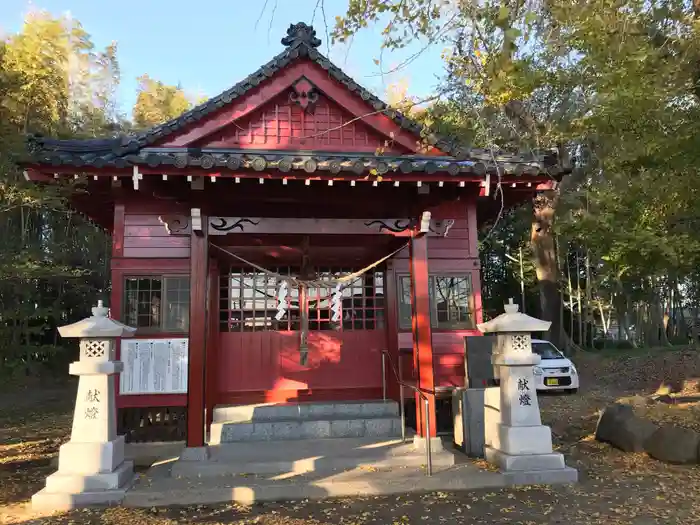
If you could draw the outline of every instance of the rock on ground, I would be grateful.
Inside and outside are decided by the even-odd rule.
[[[645,444],[645,449],[649,455],[656,459],[670,463],[683,464],[688,464],[697,463],[698,459],[700,443],[700,434],[690,429],[669,425],[661,427],[652,434],[647,440]]]
[[[595,435],[596,440],[608,443],[626,452],[643,452],[645,448],[645,443],[651,435],[657,431],[658,427],[652,422],[636,416],[631,406],[617,403],[605,408],[598,422]]]

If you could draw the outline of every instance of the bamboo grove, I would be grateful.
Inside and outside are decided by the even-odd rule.
[[[116,94],[120,78],[116,44],[96,50],[89,35],[76,20],[65,17],[57,18],[43,12],[30,12],[20,32],[8,36],[0,44],[0,247],[0,374],[27,374],[65,364],[74,348],[64,348],[55,327],[85,317],[98,299],[108,299],[110,239],[108,235],[71,211],[66,205],[68,194],[82,190],[79,185],[41,186],[26,183],[15,163],[22,153],[26,133],[38,133],[62,137],[102,137],[127,132],[133,127],[147,127],[177,115],[190,107],[191,101],[179,88],[165,85],[144,75],[139,80],[139,94],[130,120],[119,113]]]

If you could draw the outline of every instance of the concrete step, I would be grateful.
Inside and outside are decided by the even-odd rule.
[[[386,417],[394,417],[399,415],[398,403],[391,401],[372,400],[368,401],[342,402],[273,403],[246,405],[221,405],[214,408],[213,415],[213,422],[259,422],[283,420],[318,420],[339,418]]]
[[[172,466],[171,475],[176,478],[196,478],[233,475],[256,475],[269,474],[298,475],[306,473],[329,473],[353,469],[375,469],[380,470],[402,468],[424,468],[426,464],[426,456],[424,452],[416,449],[412,441],[404,443],[399,439],[379,440],[375,438],[342,438],[331,440],[327,439],[277,442],[224,444],[210,447],[210,458],[206,461],[175,461]],[[454,453],[445,450],[440,446],[434,446],[432,457],[434,470],[451,467],[455,462]]]
[[[309,473],[296,476],[244,475],[197,479],[191,478],[159,477],[147,474],[127,493],[123,505],[130,507],[148,507],[166,505],[187,505],[232,502],[249,505],[257,502],[331,498],[361,496],[365,497],[416,492],[471,490],[502,487],[507,484],[501,473],[482,471],[469,464],[462,464],[440,470],[436,468],[433,477],[426,476],[422,468],[400,468],[375,471],[365,468],[357,468],[330,474]]]
[[[269,421],[245,422],[215,422],[211,424],[209,444],[214,445],[223,443],[279,441],[361,437],[397,437],[401,435],[401,421],[399,417],[374,416],[354,417],[328,417],[318,416],[318,419],[280,419]]]

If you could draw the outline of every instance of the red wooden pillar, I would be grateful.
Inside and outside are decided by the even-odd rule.
[[[432,333],[430,308],[427,235],[419,235],[414,232],[410,244],[410,261],[413,345],[414,364],[417,371],[419,387],[426,390],[433,391],[435,386],[432,344]],[[425,437],[425,412],[424,400],[416,394],[416,407],[417,431],[420,436]],[[435,395],[428,395],[430,418],[430,437],[437,436],[436,427]]]
[[[398,342],[398,335],[399,331],[398,320],[398,304],[399,292],[396,280],[396,274],[394,268],[394,262],[390,259],[387,263],[384,283],[385,287],[385,314],[386,330],[387,350],[391,361],[386,363],[386,368],[387,394],[390,399],[400,402],[400,389],[394,369],[398,372],[401,366],[401,360],[399,355]]]
[[[207,327],[207,288],[209,276],[208,263],[207,216],[201,219],[204,226],[202,231],[193,232],[191,236],[190,259],[190,289],[189,340],[189,357],[187,411],[187,447],[202,447],[205,443],[204,427],[205,423],[205,370]]]
[[[209,263],[208,292],[208,308],[206,349],[205,384],[206,426],[210,425],[213,418],[213,411],[214,407],[218,402],[218,387],[217,368],[219,340],[219,318],[218,314],[220,306],[220,272],[216,259],[211,259]]]

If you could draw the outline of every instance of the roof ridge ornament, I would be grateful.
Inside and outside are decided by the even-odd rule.
[[[292,48],[296,48],[302,45],[305,45],[311,48],[319,47],[322,43],[320,39],[316,38],[316,32],[313,27],[303,22],[300,22],[296,24],[291,24],[287,30],[287,36],[281,39],[281,43],[286,46]]]

